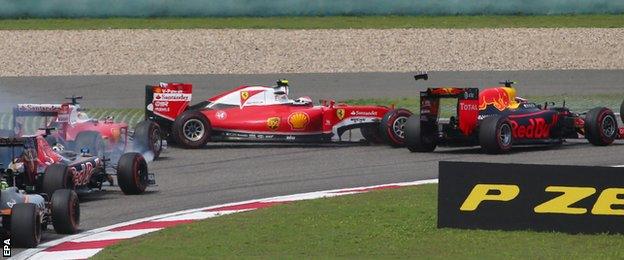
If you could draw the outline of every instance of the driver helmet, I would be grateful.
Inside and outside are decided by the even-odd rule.
[[[77,122],[85,122],[90,120],[89,116],[84,112],[80,111],[82,112],[78,112],[76,116],[77,116]]]
[[[274,88],[274,92],[276,100],[288,100],[289,84],[288,80],[285,79],[281,79],[277,81],[277,85]]]

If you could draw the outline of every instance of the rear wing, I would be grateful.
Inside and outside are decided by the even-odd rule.
[[[191,101],[192,95],[192,84],[184,83],[161,83],[157,85],[146,85],[145,104],[145,119],[154,121],[164,128],[170,128],[177,116],[186,111]]]
[[[439,109],[440,105],[440,99],[449,98],[457,98],[456,117],[457,127],[459,128],[460,132],[467,136],[472,134],[477,125],[479,112],[478,106],[479,104],[479,88],[467,88],[445,87],[443,88],[428,88],[427,90],[420,93],[420,107],[421,121],[433,122],[437,123],[440,113]]]
[[[27,141],[27,137],[21,137],[11,138],[13,137],[6,138],[0,137],[0,147],[22,147],[26,146]]]

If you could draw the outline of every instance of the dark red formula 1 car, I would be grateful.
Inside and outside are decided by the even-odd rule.
[[[477,88],[457,88],[453,87],[439,88],[430,88],[420,93],[420,115],[410,117],[405,126],[407,148],[413,152],[431,152],[438,146],[473,146],[480,145],[486,153],[497,154],[508,152],[515,145],[560,144],[566,139],[574,139],[585,138],[591,143],[598,146],[607,146],[617,139],[624,139],[624,128],[619,128],[616,116],[610,109],[603,107],[597,107],[585,113],[574,113],[564,106],[556,107],[552,104],[538,105],[516,96],[516,91],[511,82],[505,81],[501,87],[488,88],[481,91]],[[440,122],[440,101],[444,98],[453,98],[458,100],[456,108],[456,115],[451,117],[448,122]],[[415,75],[415,79],[429,79],[427,74]],[[624,110],[624,102],[620,109]]]
[[[288,98],[288,80],[279,80],[276,86],[241,86],[191,106],[192,85],[181,83],[163,83],[159,85],[146,87],[146,119],[156,122],[174,143],[187,148],[200,148],[210,141],[224,140],[239,141],[321,142],[341,141],[341,136],[345,131],[359,127],[365,139],[375,143],[385,141],[393,146],[402,146],[404,142],[403,124],[412,113],[404,109],[395,109],[383,106],[355,106],[343,104],[337,104],[333,101],[321,101],[321,105],[314,105],[310,97],[302,97],[294,100]]]
[[[114,122],[112,117],[101,120],[89,117],[77,101],[83,97],[70,97],[71,102],[59,104],[18,104],[13,110],[13,130],[9,131],[18,136],[33,134],[45,135],[51,146],[61,146],[66,149],[78,152],[83,148],[88,148],[91,154],[99,156],[115,157],[125,152],[137,152],[144,153],[149,152],[149,157],[155,159],[159,157],[163,147],[159,128],[154,124],[148,121],[143,121],[135,126],[134,132],[130,132],[127,123],[119,122]],[[51,129],[46,133],[43,129]],[[38,124],[34,128],[31,124]]]

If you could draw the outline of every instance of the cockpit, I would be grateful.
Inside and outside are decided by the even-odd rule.
[[[255,106],[278,105],[312,105],[312,99],[308,97],[301,97],[297,99],[289,99],[288,95],[289,93],[289,88],[288,81],[284,79],[277,81],[277,85],[273,86],[245,86],[222,96],[217,99],[210,102],[204,107],[209,108],[215,108],[223,106],[233,106],[246,107]]]

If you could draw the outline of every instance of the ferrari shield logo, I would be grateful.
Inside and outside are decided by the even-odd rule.
[[[336,111],[336,115],[339,120],[342,120],[344,118],[345,114],[345,110],[343,109],[337,109]]]
[[[249,92],[247,91],[241,91],[240,94],[241,101],[243,101],[243,102],[247,100],[249,97]]]
[[[280,124],[280,118],[278,117],[272,117],[267,119],[267,125],[269,129],[274,131],[278,129]]]

